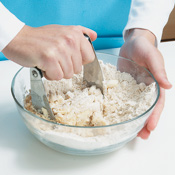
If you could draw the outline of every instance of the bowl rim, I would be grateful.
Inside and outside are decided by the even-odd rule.
[[[24,69],[26,68],[24,67],[20,68],[16,73],[13,78],[12,80],[11,87],[11,92],[14,99],[14,100],[19,107],[25,112],[26,112],[30,115],[38,119],[46,122],[52,124],[60,126],[62,126],[74,128],[91,128],[89,129],[96,128],[106,128],[110,127],[117,126],[132,122],[140,118],[152,110],[155,106],[160,96],[160,89],[159,85],[157,81],[154,77],[152,73],[147,69],[144,67],[139,65],[135,62],[134,61],[127,58],[122,57],[122,56],[106,53],[101,52],[97,52],[98,55],[98,53],[101,54],[110,55],[127,60],[135,64],[140,67],[141,67],[146,70],[145,71],[149,73],[155,82],[156,83],[157,91],[157,96],[154,102],[151,106],[150,108],[149,108],[143,113],[132,119],[128,120],[118,123],[108,125],[98,126],[79,126],[63,124],[56,122],[47,120],[38,116],[27,110],[20,104],[16,98],[14,93],[14,89],[15,81],[17,76],[23,68]]]

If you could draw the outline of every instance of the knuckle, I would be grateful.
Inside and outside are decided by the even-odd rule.
[[[63,72],[60,70],[59,69],[55,64],[55,67],[51,67],[54,68],[50,71],[52,71],[52,76],[53,80],[57,80],[57,81],[62,79],[63,77]]]
[[[94,61],[95,57],[95,56],[92,55],[92,56],[87,57],[86,61],[84,62],[89,63],[90,63]]]
[[[91,62],[94,61],[95,57],[95,54],[93,50],[91,48],[91,53],[89,59]]]
[[[80,27],[81,26],[71,26],[71,30],[74,32],[79,33],[81,32]]]
[[[67,35],[64,37],[64,39],[67,45],[72,46],[76,45],[75,44],[75,36],[71,34]]]
[[[45,74],[46,79],[50,80],[52,80],[50,81],[55,80],[55,75],[53,74],[54,73],[49,70],[47,70]]]
[[[61,54],[65,49],[65,44],[64,46],[63,42],[57,42],[56,46],[56,50],[58,50]]]
[[[88,59],[85,59],[84,64],[88,64],[92,62]]]
[[[55,61],[55,52],[53,48],[49,48],[43,51],[41,56],[42,56],[43,63],[44,61],[46,64],[49,63],[54,63]]]
[[[63,78],[63,74],[60,72],[52,70],[49,70],[49,74],[47,76],[49,80],[56,80],[57,81],[62,79]]]

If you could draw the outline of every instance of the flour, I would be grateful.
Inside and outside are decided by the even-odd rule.
[[[104,97],[99,89],[94,86],[88,88],[83,85],[83,74],[74,75],[72,79],[67,80],[63,79],[59,81],[50,81],[46,80],[44,83],[48,99],[52,110],[58,123],[77,126],[96,126],[109,125],[122,122],[133,118],[145,112],[153,103],[154,99],[152,97],[155,92],[155,85],[154,83],[148,86],[143,83],[138,84],[133,77],[129,74],[124,72],[122,73],[116,70],[115,66],[108,64],[103,64],[103,62],[100,62],[103,72],[105,81],[104,82]],[[26,108],[30,111],[33,110],[30,99],[27,99],[27,104]],[[44,116],[36,112],[35,113],[41,117],[49,119],[44,110]]]
[[[146,116],[132,122],[123,125],[108,127],[98,128],[98,126],[112,125],[114,124],[123,122],[134,118],[142,114],[149,109],[155,100],[155,82],[147,86],[143,83],[137,84],[136,80],[128,73],[117,71],[115,66],[108,64],[104,64],[101,60],[100,63],[104,76],[105,81],[103,82],[104,86],[104,98],[101,91],[94,86],[86,88],[83,84],[83,73],[73,76],[73,78],[68,80],[63,79],[59,81],[51,81],[45,80],[44,84],[49,102],[52,110],[58,123],[63,124],[77,126],[83,126],[86,128],[79,128],[55,125],[48,123],[38,119],[30,121],[37,133],[39,129],[39,135],[49,141],[62,145],[78,149],[94,149],[114,144],[119,141],[125,140],[133,135],[137,135],[136,131],[142,128],[147,117]],[[43,118],[49,120],[48,114],[42,115],[35,110],[32,105],[30,94],[25,98],[25,108],[30,111]]]

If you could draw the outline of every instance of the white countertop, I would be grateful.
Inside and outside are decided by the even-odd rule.
[[[175,162],[175,117],[174,113],[175,105],[174,101],[175,97],[174,84],[175,86],[175,42],[160,43],[160,49],[165,59],[166,70],[170,81],[173,85],[172,89],[167,91],[166,95],[166,104],[164,110],[157,128],[146,141],[139,138],[133,140],[120,150],[104,155],[88,157],[74,156],[68,155],[54,151],[38,141],[28,130],[24,124],[17,110],[10,91],[12,78],[20,67],[20,66],[10,61],[4,61],[0,62],[0,139],[0,175],[69,175],[130,175],[169,175],[175,174],[175,170],[174,166]],[[109,52],[118,52],[114,49],[106,51]]]

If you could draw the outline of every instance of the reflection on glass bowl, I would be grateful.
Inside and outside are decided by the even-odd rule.
[[[130,120],[120,123],[110,125],[102,126],[85,127],[81,126],[75,126],[65,125],[45,120],[28,111],[24,107],[24,100],[30,89],[30,72],[28,68],[23,68],[19,70],[16,74],[13,79],[11,88],[12,94],[17,106],[18,110],[21,115],[24,122],[33,135],[43,143],[51,148],[64,153],[76,155],[96,155],[111,152],[120,148],[137,136],[138,132],[143,128],[153,109],[156,104],[159,97],[159,86],[157,82],[153,76],[149,71],[142,67],[138,65],[134,62],[124,58],[114,55],[107,54],[101,53],[97,53],[97,57],[105,63],[109,63],[116,66],[117,70],[131,74],[138,83],[144,82],[147,86],[155,81],[156,87],[155,96],[154,102],[150,108],[142,114]]]

